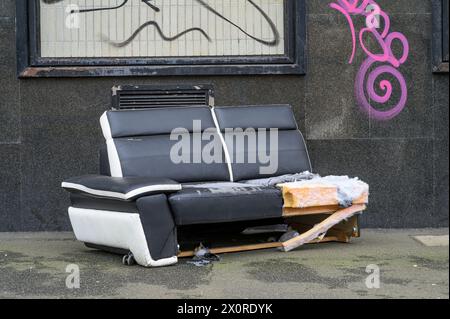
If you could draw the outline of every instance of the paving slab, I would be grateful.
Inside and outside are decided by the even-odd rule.
[[[424,245],[430,247],[435,247],[439,246],[448,247],[449,245],[449,235],[435,236],[430,235],[427,235],[423,236],[414,236],[413,238]]]

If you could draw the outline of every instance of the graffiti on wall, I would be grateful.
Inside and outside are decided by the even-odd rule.
[[[254,0],[236,1],[224,3],[220,0],[192,0],[172,3],[159,0],[118,0],[112,5],[106,6],[101,3],[74,1],[70,4],[64,0],[41,0],[46,6],[42,13],[50,12],[48,6],[62,3],[68,5],[64,12],[79,22],[82,17],[86,21],[95,15],[94,22],[89,25],[85,21],[83,28],[88,29],[85,37],[93,38],[98,42],[105,42],[118,49],[127,47],[142,41],[143,38],[153,37],[150,30],[154,30],[163,42],[174,42],[174,46],[200,37],[212,47],[216,47],[218,42],[225,42],[235,50],[236,46],[243,46],[248,42],[248,52],[242,52],[250,55],[264,52],[278,54],[278,50],[285,49],[281,34],[278,29],[283,23],[278,7],[283,11],[283,0]],[[76,33],[65,35],[64,42],[82,38]],[[93,29],[97,30],[101,29],[103,33],[99,38],[96,34],[90,35]],[[257,42],[264,49],[252,49]],[[122,15],[126,20],[127,25],[118,20]],[[51,33],[47,38],[59,38]],[[60,10],[55,19],[59,18],[62,12]],[[57,41],[49,45],[60,45]],[[191,53],[187,55],[197,55]]]
[[[367,56],[359,70],[355,82],[355,91],[356,99],[361,109],[371,118],[384,121],[392,119],[401,113],[406,105],[408,97],[408,90],[404,76],[399,70],[400,66],[407,61],[409,54],[409,44],[407,39],[402,33],[391,30],[390,16],[373,0],[337,0],[329,6],[342,13],[348,21],[352,37],[352,52],[350,56],[349,64],[353,63],[358,43]],[[375,53],[367,47],[366,41],[370,38],[375,39],[381,53]],[[352,16],[358,16],[365,19],[365,26],[357,32]],[[401,45],[401,56],[396,56],[393,51],[394,41]],[[394,94],[393,81],[397,81],[398,94]],[[382,76],[388,78],[377,81]],[[389,107],[379,107],[385,105]]]

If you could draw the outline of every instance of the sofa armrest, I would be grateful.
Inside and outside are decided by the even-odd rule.
[[[129,201],[145,196],[158,193],[171,193],[182,189],[181,184],[170,179],[162,178],[138,177],[114,177],[99,175],[87,175],[79,177],[71,178],[63,182],[61,187],[70,192],[86,194],[92,196]]]

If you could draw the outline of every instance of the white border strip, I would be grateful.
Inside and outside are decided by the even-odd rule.
[[[230,182],[234,182],[233,169],[232,171],[231,159],[228,148],[219,126],[218,120],[215,113],[215,109],[214,107],[210,108],[213,119],[215,125],[224,150],[225,156],[225,160],[226,160],[230,178]]]
[[[309,154],[308,145],[307,147],[306,141],[304,137],[302,132],[299,129],[298,132],[299,132],[304,144],[306,153],[309,163],[310,168],[310,172],[313,172],[313,169],[311,161]]]
[[[294,113],[291,105],[288,106],[291,108],[293,118],[297,128],[298,133],[299,132],[303,142],[305,149],[306,153],[309,163],[310,168],[309,171],[312,172],[313,172],[313,169],[311,161],[309,154],[308,146],[307,146],[305,138],[301,130],[300,129],[298,124],[295,118],[295,114]]]
[[[100,118],[100,123],[105,140],[106,140],[108,156],[110,166],[111,176],[114,177],[123,177],[123,175],[120,160],[117,149],[114,142],[112,135],[111,129],[107,115],[107,111],[106,110]]]
[[[152,185],[138,188],[127,193],[123,193],[101,190],[92,189],[83,185],[72,183],[64,182],[61,184],[62,188],[73,189],[86,193],[97,196],[106,197],[124,200],[128,200],[137,196],[147,193],[151,192],[164,191],[178,191],[182,189],[181,184],[165,185]]]

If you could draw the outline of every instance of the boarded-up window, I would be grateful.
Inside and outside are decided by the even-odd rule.
[[[190,75],[223,74],[230,75],[253,74],[303,74],[305,69],[305,0],[25,0],[17,2],[17,43],[19,76],[85,76]]]
[[[122,0],[66,0],[54,3],[42,3],[40,9],[41,57],[159,57],[273,55],[284,54],[284,11],[283,0],[254,0],[250,2],[241,0],[166,0],[152,1],[154,8],[139,0],[129,0],[121,7]]]

